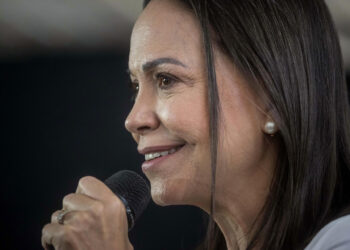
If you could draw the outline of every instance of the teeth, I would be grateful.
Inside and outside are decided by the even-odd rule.
[[[169,154],[169,152],[167,151],[162,152],[160,154],[161,156],[165,156]]]
[[[172,149],[168,151],[157,152],[146,154],[145,155],[145,159],[146,161],[151,160],[157,158],[161,156],[165,156],[173,153],[177,151],[175,150],[177,149],[173,148]]]

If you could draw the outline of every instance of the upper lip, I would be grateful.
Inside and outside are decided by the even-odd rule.
[[[158,152],[167,151],[173,148],[174,148],[185,145],[184,144],[184,143],[180,144],[164,145],[155,146],[152,146],[148,147],[138,148],[138,152],[141,154],[146,155],[144,154]]]

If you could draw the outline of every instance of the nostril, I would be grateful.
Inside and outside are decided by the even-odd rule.
[[[141,126],[137,128],[138,133],[139,132],[142,132],[150,129],[150,127],[148,126]]]

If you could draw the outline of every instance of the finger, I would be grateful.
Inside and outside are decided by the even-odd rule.
[[[58,215],[62,212],[62,210],[59,210],[55,211],[53,214],[52,212],[51,219],[51,223],[58,223],[58,217],[57,219]]]
[[[78,211],[74,211],[70,210],[71,211],[66,210],[66,212],[63,216],[63,219],[61,219],[63,223],[63,224],[60,225],[62,225],[66,224],[67,220],[68,222],[73,215],[74,217],[74,213]],[[58,210],[54,212],[51,216],[51,223],[55,223],[60,224],[57,217],[65,210]]]
[[[44,226],[42,232],[42,236],[41,241],[43,248],[48,249],[52,249],[53,246],[56,249],[62,249],[62,247],[66,245],[66,246],[69,245],[70,240],[69,239],[71,235],[70,230],[68,226],[63,226],[59,224],[53,224],[51,223]]]
[[[96,221],[93,220],[96,218],[94,218],[92,213],[90,213],[83,211],[70,211],[65,214],[63,220],[63,224],[59,224],[58,222],[58,218],[57,217],[60,212],[60,211],[56,212],[52,215],[52,223],[55,223],[61,225],[69,225],[76,229],[79,228],[83,227],[84,225],[88,225],[89,223],[96,224]]]
[[[87,176],[80,179],[79,182],[76,192],[77,193],[79,193],[87,195],[94,199],[104,201],[108,201],[114,198],[115,196],[113,192],[101,181],[95,178],[96,177]]]
[[[97,200],[96,200],[91,197],[84,194],[78,193],[67,194],[63,199],[63,209],[68,210],[72,210],[85,211],[89,210],[96,205]]]
[[[56,229],[52,228],[54,227],[52,226],[57,224],[50,224],[52,223],[45,225],[42,230],[42,233],[41,242],[44,249],[49,249],[49,246],[53,246],[52,245],[53,232],[58,229]]]

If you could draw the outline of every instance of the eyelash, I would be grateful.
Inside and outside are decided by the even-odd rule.
[[[130,79],[129,84],[129,86],[132,92],[131,101],[135,101],[138,91],[139,88],[138,83],[137,81],[134,81]]]
[[[164,90],[169,89],[179,80],[176,77],[169,74],[163,73],[159,73],[155,75],[157,76],[156,77],[157,83],[160,88]],[[162,81],[164,80],[168,80],[169,82],[165,84],[167,85],[162,86],[161,84],[165,83]]]
[[[178,83],[178,78],[167,73],[158,73],[155,75],[155,79],[160,89],[165,90],[170,89],[177,81]],[[137,95],[139,89],[139,85],[138,81],[134,80],[133,82],[131,79],[129,85],[132,90],[132,101],[134,101]],[[164,85],[162,87],[162,84],[164,84],[164,80],[168,80],[169,82]]]

